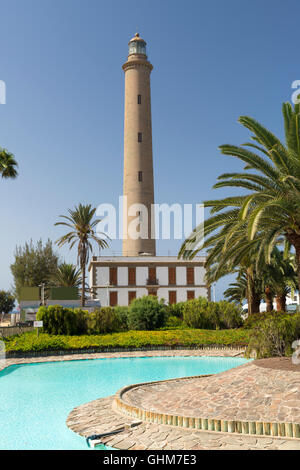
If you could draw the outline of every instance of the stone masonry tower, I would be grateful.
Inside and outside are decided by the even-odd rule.
[[[146,50],[146,42],[136,33],[135,37],[129,41],[129,53],[127,62],[122,66],[125,73],[125,111],[124,134],[124,186],[123,193],[127,198],[127,208],[123,215],[123,256],[156,255],[155,239],[150,236],[155,232],[151,222],[151,207],[154,202],[154,191],[152,143],[151,105],[150,82],[150,75],[153,67],[147,59]],[[141,238],[132,238],[128,232],[131,223],[137,227],[136,232],[141,232]],[[147,208],[148,214],[132,207],[133,204],[142,204]],[[133,212],[127,215],[131,206]],[[143,230],[138,229],[143,225]]]

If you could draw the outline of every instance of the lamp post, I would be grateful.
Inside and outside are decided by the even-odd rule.
[[[41,302],[42,306],[45,306],[45,283],[42,283],[38,286],[41,287]]]

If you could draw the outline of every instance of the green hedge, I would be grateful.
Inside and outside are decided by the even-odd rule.
[[[151,296],[143,296],[143,297],[134,299],[130,305],[128,312],[128,325],[129,329],[136,330],[152,330],[157,329],[164,326],[166,321],[167,316],[166,307],[163,300],[159,301],[157,297],[149,295]]]
[[[258,358],[262,358],[280,356],[288,356],[292,354],[292,345],[293,341],[300,339],[300,314],[286,314],[278,312],[271,312],[271,313],[260,315],[255,324],[253,322],[253,327],[250,331],[250,339],[247,351],[248,357],[254,350]],[[251,321],[255,322],[255,319],[249,318],[247,326],[251,325]]]
[[[227,301],[213,302],[207,300],[207,299],[200,297],[200,298],[188,301],[183,306],[183,319],[186,325],[192,328],[211,329],[218,329],[237,328],[243,325],[242,312],[241,308]]]
[[[31,332],[5,339],[6,347],[6,351],[25,352],[49,351],[64,350],[78,350],[99,349],[99,350],[120,348],[127,349],[143,348],[159,346],[173,347],[182,346],[187,348],[218,345],[231,347],[246,346],[249,340],[249,331],[241,329],[233,330],[197,330],[189,329],[187,330],[141,331],[132,331],[102,335],[87,335],[75,336],[53,335],[42,333],[37,337],[36,332]]]
[[[241,310],[236,306],[226,301],[216,302],[210,302],[203,298],[188,301],[173,305],[165,305],[163,301],[154,296],[144,296],[133,301],[129,307],[102,307],[91,313],[81,309],[70,309],[58,305],[40,308],[37,314],[37,319],[43,321],[44,325],[43,332],[55,335],[101,334],[131,330],[145,330],[149,331],[162,328],[175,328],[224,329],[239,328],[242,324]]]

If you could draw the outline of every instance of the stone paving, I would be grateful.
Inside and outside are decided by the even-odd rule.
[[[254,362],[208,377],[199,377],[147,384],[133,388],[123,393],[121,398],[125,403],[151,412],[192,417],[197,417],[220,420],[229,420],[296,423],[300,423],[300,365],[297,371],[278,370],[260,367]]]
[[[194,430],[187,430],[170,426],[143,422],[132,429],[128,429],[118,434],[102,438],[101,442],[110,447],[125,450],[300,450],[300,440],[284,438],[254,436],[200,431]],[[70,429],[85,437],[95,434],[105,433],[137,421],[136,419],[121,415],[112,407],[114,397],[102,398],[75,408],[70,414],[67,420],[67,424]]]

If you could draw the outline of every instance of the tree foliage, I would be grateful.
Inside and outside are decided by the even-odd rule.
[[[0,292],[0,314],[3,313],[7,314],[11,312],[13,310],[15,303],[15,299],[13,295],[10,292],[2,290]]]
[[[41,238],[35,245],[32,240],[28,243],[26,242],[24,246],[17,246],[14,254],[15,260],[11,267],[11,271],[13,275],[15,293],[18,300],[20,299],[20,295],[22,287],[36,287],[43,283],[48,284],[51,277],[57,269],[59,260],[58,254],[54,252],[52,243],[49,239],[44,245]]]
[[[86,269],[90,256],[93,252],[93,241],[101,249],[108,247],[108,242],[104,239],[99,237],[94,228],[100,223],[100,219],[94,219],[96,208],[92,208],[91,204],[85,205],[79,204],[74,210],[68,209],[69,216],[61,215],[60,217],[66,221],[57,222],[55,225],[61,225],[71,229],[67,234],[59,238],[56,243],[61,247],[68,243],[70,250],[77,244],[77,262],[81,270],[82,283],[81,302],[82,308],[85,304],[85,295],[86,289],[85,285],[86,281]],[[100,233],[101,237],[106,235],[102,233]]]

